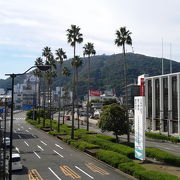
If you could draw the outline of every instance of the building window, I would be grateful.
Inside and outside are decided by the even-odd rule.
[[[151,82],[153,81],[149,80],[148,81],[148,116],[149,118],[152,117],[152,86]]]
[[[163,105],[164,119],[168,119],[168,78],[166,77],[167,78],[163,78],[163,96],[164,104]]]
[[[160,117],[160,90],[159,79],[155,79],[155,113],[156,111],[155,117],[158,118]]]
[[[177,110],[178,112],[177,106],[178,106],[177,102],[178,104],[177,99],[177,78],[178,77],[174,76],[172,78],[172,118],[176,120],[178,119],[178,113]]]

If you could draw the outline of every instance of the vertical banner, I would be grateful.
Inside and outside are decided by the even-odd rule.
[[[135,158],[142,160],[145,160],[145,116],[145,97],[141,96],[136,96],[134,100],[134,111],[135,129]]]
[[[140,81],[140,96],[145,96],[145,87],[144,78],[141,78]]]

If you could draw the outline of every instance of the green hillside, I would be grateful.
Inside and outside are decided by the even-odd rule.
[[[123,76],[124,73],[123,68],[123,59],[122,54],[115,54],[113,55],[104,55],[96,56],[92,57],[91,62],[91,89],[96,90],[104,90],[108,88],[114,88],[118,96],[120,94],[124,83]],[[145,73],[151,76],[156,75],[161,75],[161,58],[150,57],[138,54],[129,53],[126,55],[128,74],[128,83],[133,83],[137,80],[137,76]],[[79,70],[79,95],[82,96],[87,92],[87,58],[84,58],[82,67]],[[53,87],[55,88],[61,81],[61,85],[67,83],[68,86],[71,87],[72,77],[71,79],[71,75],[66,83],[64,78],[58,75],[54,80]],[[6,80],[0,80],[0,87],[4,88],[9,87],[11,82],[9,78]],[[180,63],[173,61],[172,66],[173,72],[180,72]],[[169,67],[170,61],[164,58],[164,72],[165,74],[169,73]],[[70,67],[72,73],[71,60],[68,60],[62,65]],[[23,77],[16,78],[16,82],[23,82]],[[59,67],[57,71],[59,74]]]

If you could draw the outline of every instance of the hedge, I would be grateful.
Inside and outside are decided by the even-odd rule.
[[[173,175],[169,175],[171,174],[155,171],[150,170],[147,170],[143,171],[135,171],[134,173],[134,177],[135,177],[141,180],[180,180],[180,178],[177,177]]]
[[[165,151],[161,150],[157,148],[149,147],[150,148],[146,148],[146,155],[149,157],[154,158],[159,161],[173,165],[178,166],[180,166],[180,157],[178,157],[172,154]]]
[[[101,160],[107,163],[112,166],[117,168],[119,164],[132,161],[132,160],[127,157],[127,156],[120,154],[116,152],[105,150],[101,150],[96,152],[96,157]]]
[[[145,169],[145,168],[137,163],[132,161],[133,162],[128,162],[119,164],[118,168],[122,171],[126,173],[134,176],[134,173],[137,171],[144,171]]]
[[[155,139],[159,139],[169,141],[178,143],[176,142],[180,142],[180,141],[177,137],[169,136],[164,135],[150,132],[146,132],[145,135],[148,137]]]
[[[79,149],[82,151],[85,151],[87,149],[92,149],[99,148],[99,146],[97,145],[92,144],[81,140],[77,141],[71,141],[70,144]]]
[[[124,145],[111,142],[108,141],[101,138],[95,137],[97,136],[91,136],[87,135],[83,137],[82,138],[82,139],[90,143],[99,145],[102,149],[110,150],[116,152],[120,153],[129,157],[130,158],[134,158],[134,149],[130,147]]]

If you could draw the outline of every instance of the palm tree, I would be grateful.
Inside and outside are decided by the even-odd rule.
[[[60,68],[60,74],[58,75],[61,75],[62,71],[62,65],[64,60],[67,59],[66,53],[64,52],[62,48],[58,48],[60,49],[56,50],[56,53],[55,53],[57,57],[55,59],[59,62]],[[58,129],[57,127],[58,131],[59,133],[60,131],[60,114],[61,104],[60,99],[61,101],[60,97],[61,97],[60,91],[61,92],[59,88],[59,95],[58,104],[59,108],[58,106],[59,110],[58,115]],[[60,86],[61,88],[61,83]]]
[[[83,63],[81,58],[79,57],[81,56],[75,56],[75,59],[73,59],[72,64],[73,68],[74,66],[76,76],[75,80],[76,92],[76,99],[75,97],[76,101],[77,112],[78,124],[78,130],[80,128],[79,117],[79,109],[78,105],[79,107],[78,98],[78,68],[83,65],[81,64]]]
[[[94,49],[94,44],[89,42],[83,47],[84,49],[84,53],[83,51],[84,56],[87,55],[88,57],[88,93],[87,108],[87,131],[89,131],[89,103],[90,105],[89,101],[89,97],[90,85],[90,60],[91,56],[96,54],[96,51]]]
[[[39,115],[40,111],[39,113],[40,105],[40,91],[41,87],[40,89],[40,83],[41,81],[40,80],[43,76],[41,71],[37,68],[33,71],[33,74],[39,79],[38,84],[39,82],[38,87],[38,100],[36,100],[36,103],[38,101],[38,125],[40,122],[40,113]],[[41,57],[37,57],[39,58],[36,58],[35,64],[36,66],[39,65],[43,65],[43,59]]]
[[[52,109],[51,107],[52,103],[52,89],[51,85],[52,87],[53,78],[57,77],[56,76],[56,70],[55,72],[56,66],[56,62],[54,58],[53,54],[49,54],[49,55],[46,60],[45,63],[47,65],[52,65],[52,68],[46,71],[45,74],[46,79],[48,86],[48,108],[49,112],[48,112],[50,119],[50,127],[52,131],[52,111],[51,113]]]
[[[64,89],[65,87],[64,101],[63,105],[64,103],[64,107],[63,120],[63,125],[64,123],[64,117],[66,109],[66,102],[68,91],[67,86],[65,85]],[[62,74],[62,75],[66,77],[66,81],[69,76],[70,76],[70,72],[68,68],[67,67],[63,67]],[[68,83],[64,83],[66,84]]]
[[[67,29],[67,36],[68,42],[74,49],[74,58],[75,60],[76,50],[76,44],[79,43],[79,44],[83,42],[83,40],[82,36],[84,36],[80,33],[80,29],[79,27],[75,25],[71,25],[71,28],[69,29]],[[75,90],[75,69],[73,69],[73,90],[72,105],[72,126],[71,135],[71,139],[74,139],[74,106]]]
[[[125,84],[124,82],[125,88],[125,93],[126,101],[126,105],[127,121],[128,125],[127,130],[127,140],[129,143],[130,139],[130,130],[129,125],[128,108],[128,103],[127,86],[127,65],[125,57],[125,47],[126,43],[128,45],[132,45],[131,33],[130,31],[125,28],[127,27],[120,27],[120,29],[116,31],[116,36],[115,43],[118,47],[122,46],[123,55],[124,63],[124,78]]]
[[[46,80],[45,76],[48,72],[45,73],[44,71],[44,88],[43,99],[43,103],[44,109],[43,107],[44,111],[43,122],[43,127],[45,127],[45,116],[46,112],[45,114],[46,108],[46,95],[47,97],[46,90]],[[42,56],[46,58],[46,63],[47,63],[49,56],[52,54],[51,49],[51,48],[47,46],[43,48],[45,49],[42,50]]]

